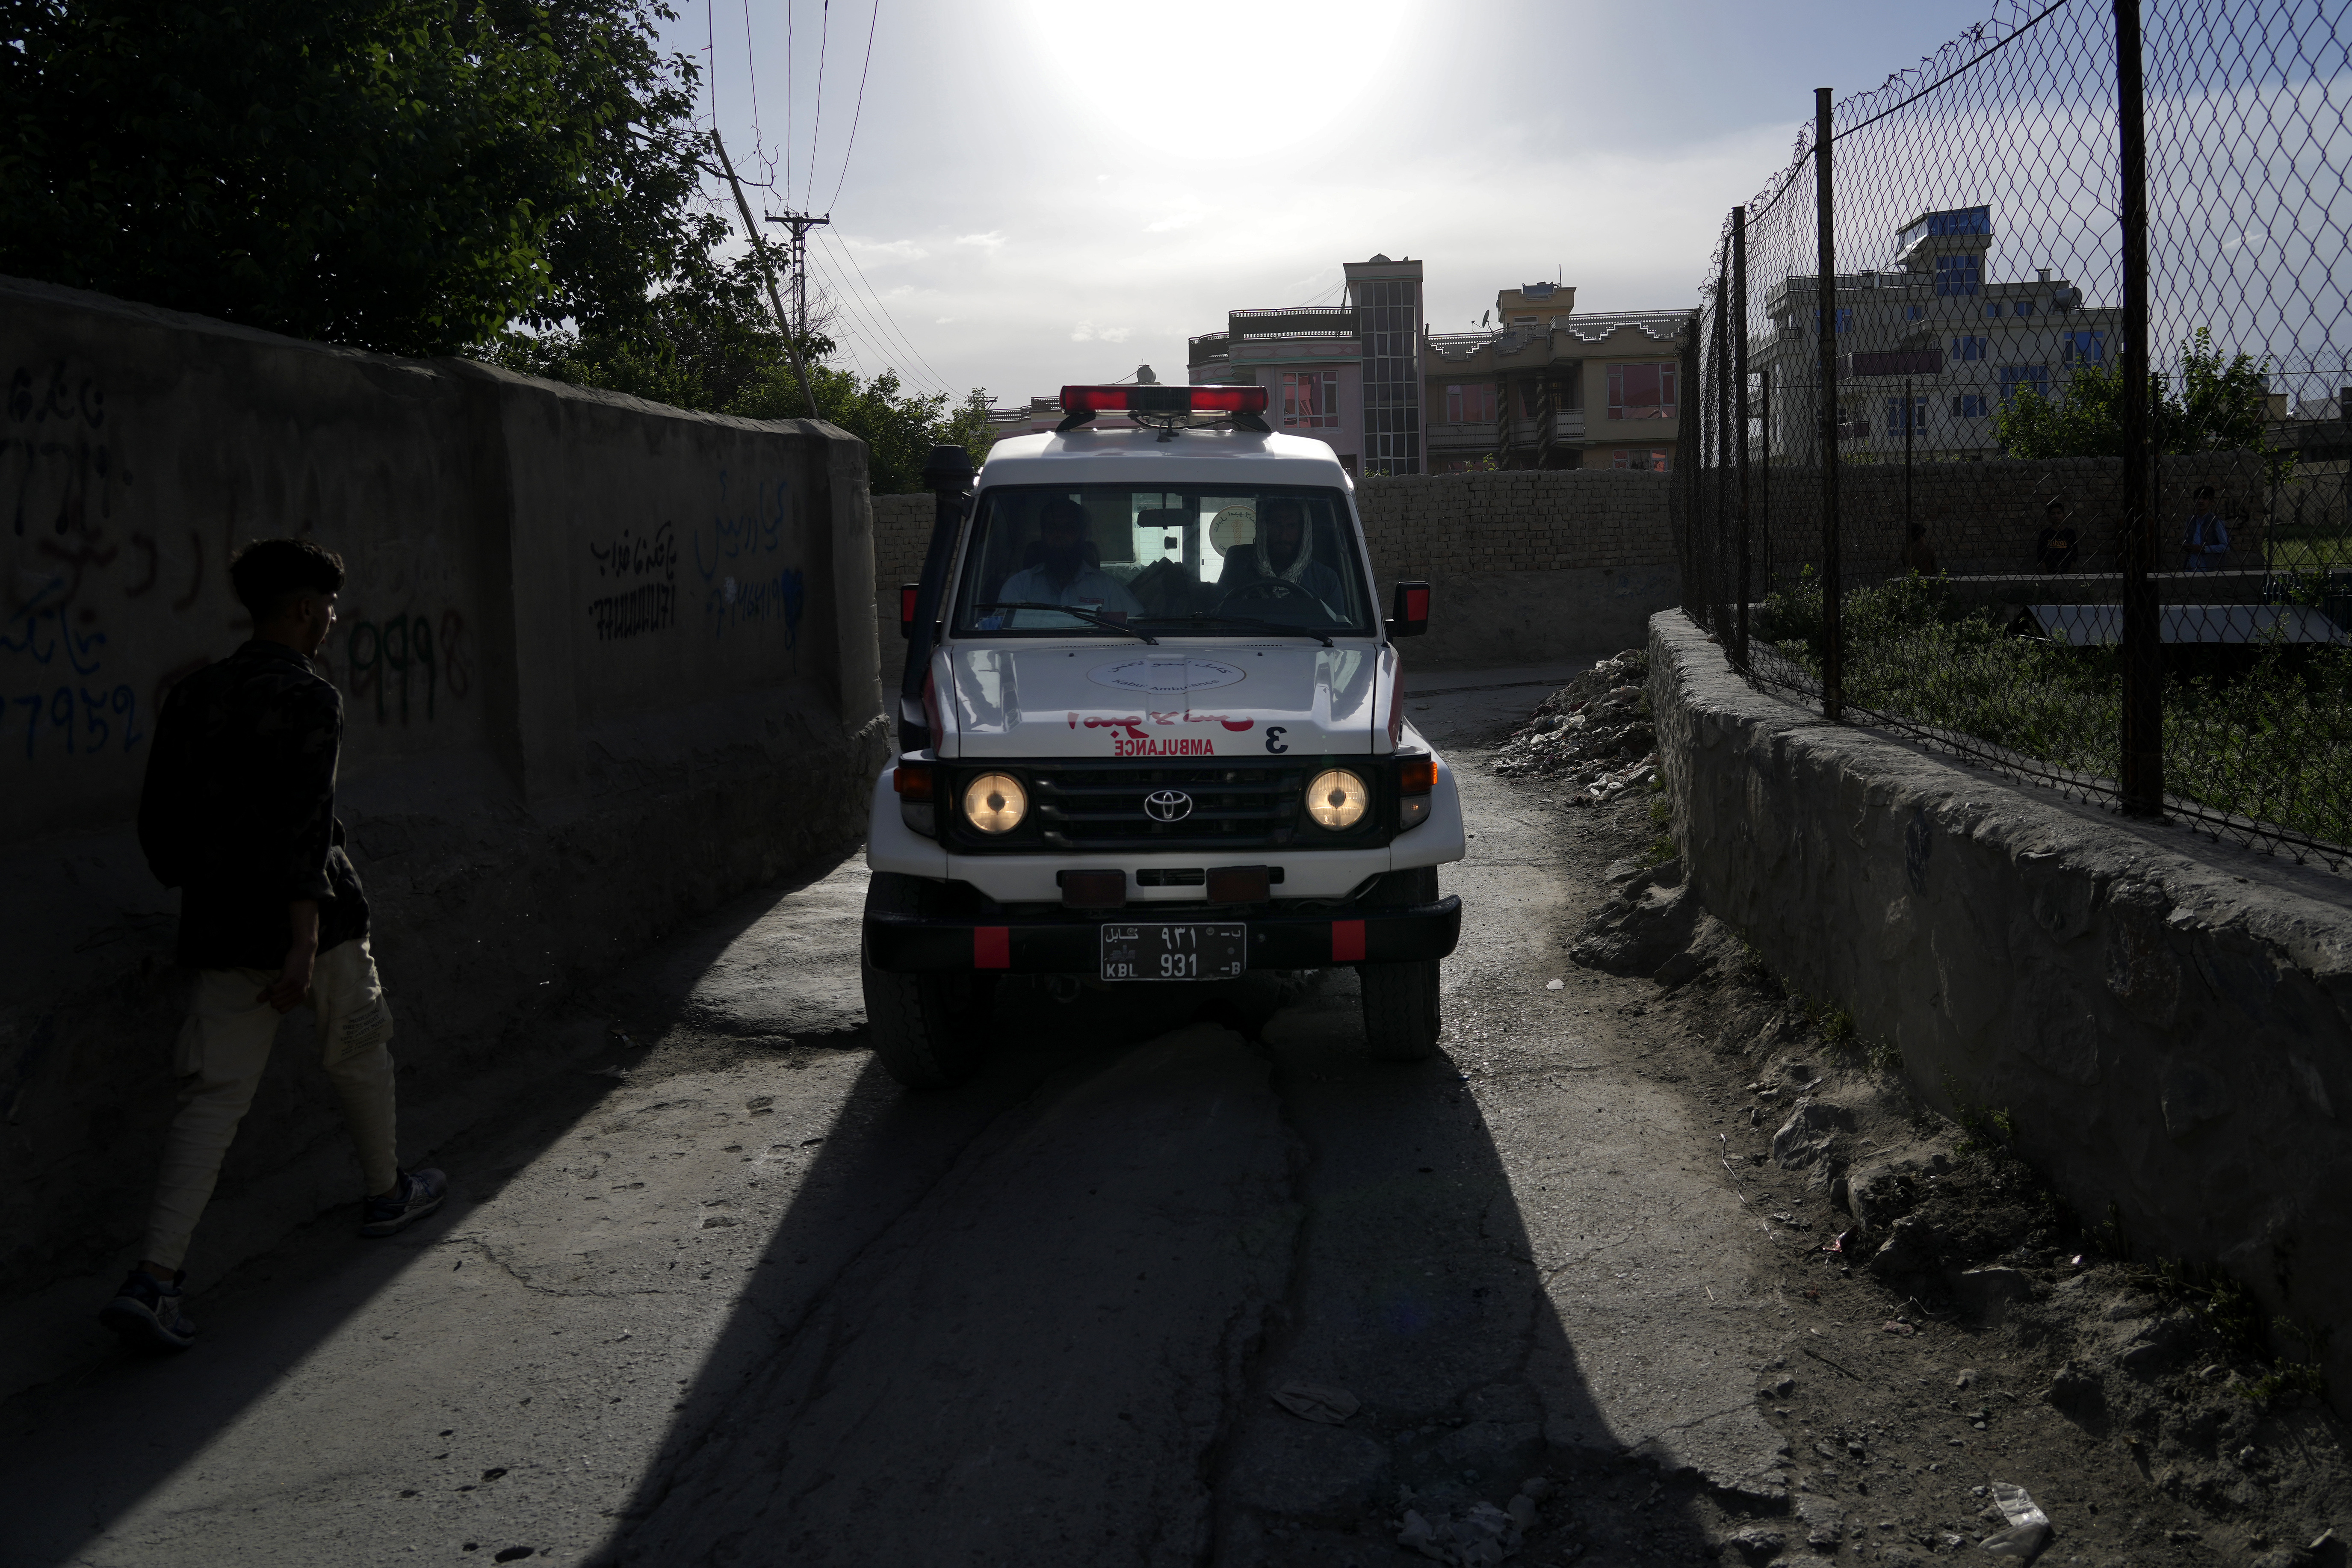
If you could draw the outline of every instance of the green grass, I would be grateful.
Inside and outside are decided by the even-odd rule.
[[[2116,649],[2076,649],[2009,635],[1987,611],[1956,612],[1934,580],[1914,577],[1844,595],[1844,699],[1853,706],[1969,735],[2063,769],[2112,780],[2120,774],[2121,663]],[[2260,820],[2329,843],[2352,844],[2352,649],[2323,649],[2300,659],[2274,646],[2241,677],[2167,678],[2164,689],[2164,749],[2167,790],[2215,809]],[[1819,679],[1822,608],[1818,583],[1808,574],[1769,597],[1765,622],[1780,653]]]

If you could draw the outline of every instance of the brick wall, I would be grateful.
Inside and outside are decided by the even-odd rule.
[[[889,596],[893,605],[898,585],[919,579],[932,527],[936,498],[929,491],[901,495],[877,495],[871,498],[876,562],[875,579],[877,590]]]
[[[1358,487],[1357,499],[1378,581],[1585,568],[1617,570],[1671,565],[1676,557],[1668,521],[1668,499],[1676,481],[1671,475],[1587,469],[1461,474],[1365,479]]]

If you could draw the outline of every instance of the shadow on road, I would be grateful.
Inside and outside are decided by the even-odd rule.
[[[1690,1562],[1700,1546],[1687,1499],[1608,1433],[1542,1283],[1489,1127],[1447,1059],[1400,1066],[1364,1058],[1352,974],[1303,986],[1260,977],[1203,994],[1136,987],[1063,1004],[1010,986],[998,1013],[999,1056],[976,1083],[951,1093],[907,1097],[870,1062],[822,1154],[768,1240],[740,1303],[600,1563],[1353,1563],[1401,1561],[1394,1522],[1410,1508],[1442,1534],[1539,1474],[1557,1479],[1527,1557],[1605,1545],[1609,1562]],[[1301,1420],[1272,1397],[1294,1383],[1343,1389],[1361,1405],[1342,1426]]]

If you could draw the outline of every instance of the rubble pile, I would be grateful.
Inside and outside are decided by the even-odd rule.
[[[1575,799],[1591,804],[1603,803],[1646,784],[1654,773],[1654,735],[1644,691],[1648,672],[1647,651],[1635,647],[1601,662],[1538,704],[1528,723],[1510,736],[1498,752],[1493,766],[1504,776],[1561,779],[1582,792]]]

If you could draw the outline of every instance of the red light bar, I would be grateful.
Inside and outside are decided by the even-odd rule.
[[[1150,414],[1224,413],[1261,415],[1269,407],[1269,389],[1256,385],[1106,385],[1097,386],[1064,385],[1060,393],[1060,406],[1065,414],[1124,412]]]

